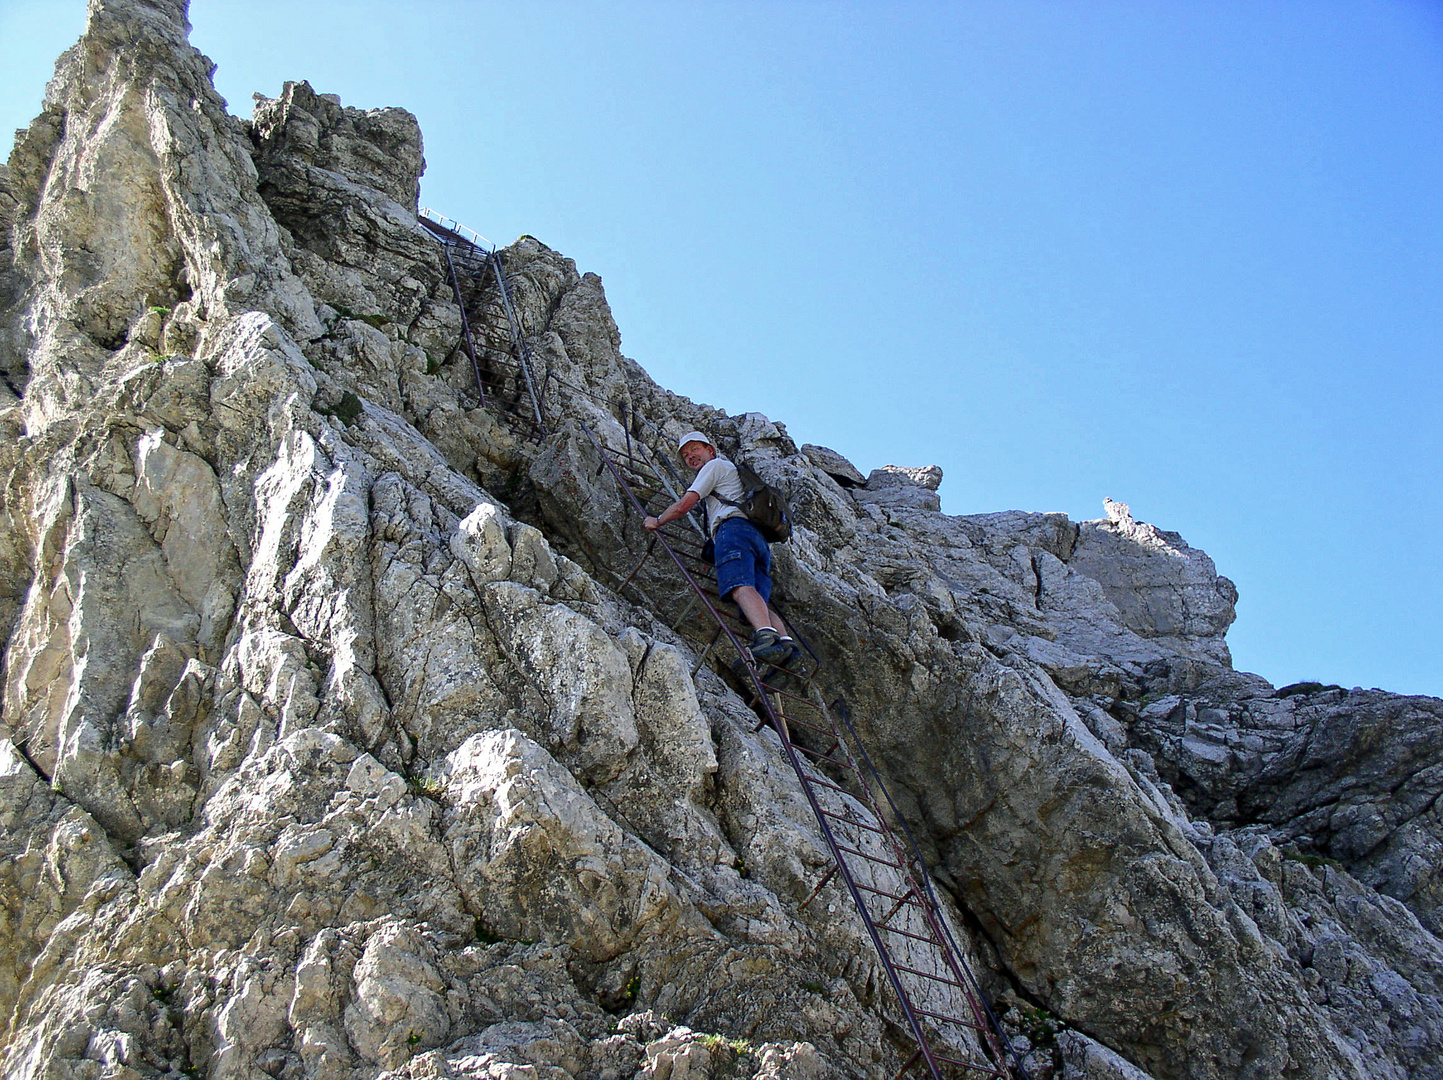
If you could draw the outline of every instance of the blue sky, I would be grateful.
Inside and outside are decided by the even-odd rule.
[[[502,243],[529,232],[603,277],[628,353],[669,388],[733,412],[756,410],[785,422],[796,441],[829,444],[861,466],[941,464],[945,511],[1054,510],[1096,518],[1107,495],[1208,552],[1242,593],[1231,641],[1236,664],[1281,684],[1305,678],[1443,696],[1443,505],[1438,480],[1443,434],[1443,5],[1422,0],[876,3],[410,2],[400,23],[393,3],[194,0],[192,40],[218,64],[217,84],[238,116],[294,78],[361,108],[402,105],[420,117],[427,148],[422,200]],[[0,125],[21,126],[35,113],[54,59],[83,29],[82,0],[0,0]]]

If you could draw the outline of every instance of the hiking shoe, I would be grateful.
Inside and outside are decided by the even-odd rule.
[[[769,627],[755,631],[748,646],[753,658],[760,663],[779,664],[790,655],[789,643],[783,642],[777,632]]]

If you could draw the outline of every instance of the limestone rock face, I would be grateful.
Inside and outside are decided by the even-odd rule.
[[[0,173],[0,795],[0,1058],[5,1076],[391,1080],[498,1077],[812,1080],[892,1077],[909,1055],[863,925],[828,872],[830,857],[794,773],[720,660],[697,645],[687,592],[660,558],[636,565],[647,538],[587,433],[650,456],[680,491],[675,437],[699,427],[790,497],[797,532],[775,550],[780,601],[817,655],[926,854],[963,946],[1038,1080],[1441,1077],[1443,702],[1365,691],[1272,685],[1231,669],[1225,639],[1237,593],[1203,553],[1109,500],[1099,522],[1022,511],[943,516],[937,467],[861,470],[756,412],[733,417],[665,391],[623,354],[600,280],[529,237],[504,252],[554,432],[533,446],[477,401],[440,249],[415,219],[422,137],[403,109],[357,110],[295,81],[243,123],[225,112],[177,0],[93,0],[86,36],[60,60],[44,106]],[[864,845],[874,823],[849,791],[826,793],[844,842]]]
[[[1187,546],[1180,536],[1134,520],[1127,505],[1105,499],[1106,521],[1082,523],[1068,564],[1100,583],[1105,595],[1117,608],[1123,624],[1142,637],[1166,641],[1173,651],[1228,665],[1231,660],[1222,638],[1235,617],[1236,589],[1228,579],[1218,576],[1208,556]]]

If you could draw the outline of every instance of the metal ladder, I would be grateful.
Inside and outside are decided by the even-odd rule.
[[[550,432],[542,405],[543,388],[537,385],[528,339],[514,302],[502,254],[477,233],[424,207],[418,213],[418,222],[440,241],[453,294],[461,314],[462,332],[458,347],[470,361],[481,407],[494,409],[517,436],[538,443]]]
[[[638,587],[637,576],[660,547],[680,575],[684,588],[664,605],[681,611],[666,621],[700,649],[693,676],[711,659],[721,666],[718,645],[737,658],[726,668],[760,716],[757,730],[770,726],[795,774],[832,859],[832,867],[816,883],[798,910],[806,910],[834,881],[850,897],[876,953],[902,1018],[888,1020],[915,1047],[896,1074],[898,1080],[916,1065],[936,1080],[949,1076],[1026,1080],[1026,1073],[957,944],[918,848],[857,734],[844,701],[829,701],[819,678],[821,663],[809,646],[810,671],[784,672],[756,662],[743,644],[752,631],[718,596],[714,569],[701,558],[706,536],[694,514],[652,533],[643,556],[617,586],[618,593],[634,592],[649,609],[658,610],[657,599]],[[501,256],[459,224],[426,211],[420,222],[442,242],[457,303],[462,307],[463,347],[472,360],[482,404],[511,419],[515,431],[539,442],[549,432],[522,327],[516,314]],[[608,447],[588,424],[577,422],[635,512],[642,516],[676,502],[685,486],[663,451],[658,454],[632,433],[633,423],[662,432],[622,403],[606,402],[620,414],[626,445]],[[483,325],[506,331],[504,350],[483,338],[483,348],[505,353],[488,359],[514,376],[508,394],[505,380],[485,379],[471,329],[472,314],[480,311]],[[488,278],[494,279],[499,302],[488,315],[474,300]]]
[[[654,532],[643,557],[618,588],[624,593],[659,545],[692,591],[693,601],[671,625],[701,647],[694,674],[722,642],[738,657],[730,668],[759,713],[758,730],[770,725],[796,775],[834,862],[800,906],[804,909],[837,880],[859,913],[902,1014],[901,1028],[916,1047],[896,1076],[919,1064],[937,1080],[949,1073],[1012,1080],[1026,1075],[960,951],[919,852],[856,732],[844,702],[829,703],[818,677],[820,664],[810,647],[811,671],[789,672],[756,662],[743,644],[751,630],[718,604],[714,571],[700,559],[700,543],[693,528],[674,523]],[[628,448],[608,448],[591,428],[579,424],[636,513],[643,516],[676,501],[676,486],[649,464],[650,454],[628,437]],[[712,625],[710,636],[699,634],[694,622]]]

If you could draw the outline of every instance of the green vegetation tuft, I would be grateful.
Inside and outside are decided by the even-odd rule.
[[[363,413],[363,406],[361,401],[352,391],[345,391],[336,405],[331,408],[320,407],[318,411],[325,415],[334,416],[347,426],[353,426],[356,421]]]
[[[406,779],[408,788],[413,795],[430,799],[438,803],[442,803],[445,792],[444,784],[438,779],[430,776],[407,775]]]
[[[640,983],[640,977],[638,973],[632,977],[627,983],[624,988],[622,996],[624,1003],[629,1006],[635,1002],[639,993]]]
[[[1045,1008],[1027,1005],[1020,1007],[1022,1032],[1035,1047],[1051,1047],[1061,1026],[1054,1016]]]
[[[332,305],[340,318],[363,322],[378,330],[382,330],[391,321],[378,314],[361,314],[339,305]]]
[[[1341,691],[1346,688],[1336,684],[1323,684],[1319,682],[1309,680],[1288,685],[1276,691],[1276,697],[1283,698],[1304,695],[1310,695],[1333,690]]]
[[[753,1044],[746,1039],[730,1038],[715,1033],[701,1034],[700,1041],[713,1055],[719,1055],[725,1052],[740,1056],[754,1052],[755,1048]]]
[[[481,916],[476,916],[474,920],[474,931],[476,939],[479,943],[487,945],[499,943],[502,939],[490,931]]]
[[[1328,867],[1344,871],[1344,865],[1339,860],[1311,853],[1306,853],[1291,847],[1286,847],[1278,849],[1284,859],[1316,869]]]

